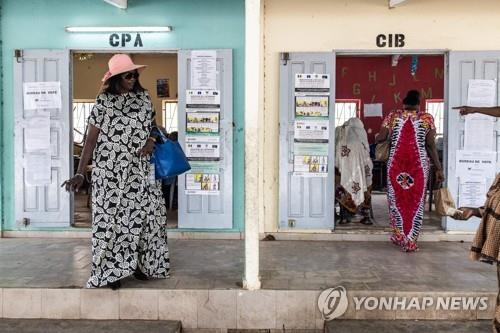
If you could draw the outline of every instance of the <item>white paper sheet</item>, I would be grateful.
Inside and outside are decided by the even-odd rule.
[[[383,105],[382,103],[375,103],[373,104],[364,104],[364,117],[383,117],[383,112],[382,114],[383,108],[382,109]]]
[[[62,101],[61,92],[60,81],[55,81],[53,82],[27,82],[23,83],[23,105],[25,110],[46,109],[61,108]]]
[[[490,107],[496,105],[496,94],[497,84],[496,80],[469,80],[468,89],[467,104],[468,106],[483,107]]]
[[[465,116],[465,127],[464,150],[477,151],[495,151],[495,138],[494,134],[495,118],[490,116],[479,114],[470,114]]]
[[[50,151],[50,112],[41,111],[35,116],[27,119],[25,129],[24,136],[25,152],[31,152]]]
[[[479,179],[482,180],[490,179],[491,180],[495,178],[496,172],[496,152],[472,151],[458,150],[456,154],[456,176],[460,178],[463,181],[474,179],[475,180]]]
[[[220,91],[216,90],[186,90],[186,101],[187,107],[192,108],[204,108],[208,107],[211,108],[220,108]]]
[[[294,137],[295,141],[310,142],[328,142],[329,138],[329,120],[295,120],[294,133]]]
[[[325,95],[321,96],[305,96],[297,95],[295,98],[295,115],[298,117],[328,117],[329,113],[329,96]]]
[[[461,181],[459,185],[459,207],[471,207],[476,208],[480,207],[484,205],[486,199],[487,187],[485,180],[477,179],[479,180],[471,180]]]
[[[313,74],[301,73],[295,75],[295,89],[330,89],[330,79],[329,74]]]
[[[26,176],[25,181],[27,185],[32,186],[42,186],[51,184],[51,159],[49,152],[42,154],[25,154],[25,174]]]
[[[191,53],[191,89],[216,89],[216,50],[192,50]]]
[[[186,143],[186,155],[189,160],[198,160],[202,161],[203,160],[207,161],[214,160],[218,160],[220,157],[220,143]]]

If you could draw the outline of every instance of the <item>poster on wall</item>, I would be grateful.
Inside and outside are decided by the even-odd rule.
[[[294,125],[294,140],[297,142],[322,142],[327,143],[329,139],[329,120],[327,119],[325,120],[295,120]]]
[[[364,117],[378,117],[382,118],[383,116],[383,107],[382,103],[375,103],[371,104],[364,104]]]
[[[329,96],[310,96],[307,95],[303,96],[295,96],[295,117],[328,117],[329,113]]]
[[[157,79],[156,89],[157,91],[157,97],[170,97],[169,88],[169,79],[167,78],[163,79]]]
[[[23,106],[25,110],[48,109],[57,109],[61,108],[62,101],[61,92],[61,87],[59,81],[52,82],[23,82]]]
[[[188,135],[192,134],[205,135],[218,135],[220,130],[219,123],[219,117],[220,113],[216,112],[191,112],[190,110],[186,112],[186,134]]]
[[[186,187],[186,194],[195,195],[220,195],[220,174],[200,173],[187,173],[185,178],[186,180],[185,189]]]
[[[192,50],[191,53],[191,85],[192,89],[203,89],[212,90],[216,89],[216,50]]]
[[[470,114],[465,116],[464,139],[464,150],[477,151],[495,151],[496,136],[494,132],[495,122],[495,118],[487,115],[477,114]]]

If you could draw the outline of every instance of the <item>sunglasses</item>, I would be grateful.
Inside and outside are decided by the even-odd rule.
[[[135,71],[133,72],[128,72],[121,76],[123,77],[123,78],[127,80],[131,80],[132,78],[137,79],[139,77],[139,73]]]

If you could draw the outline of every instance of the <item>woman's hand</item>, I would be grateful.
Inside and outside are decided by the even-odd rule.
[[[435,173],[436,184],[441,185],[444,181],[445,179],[443,171],[441,169],[437,169]]]
[[[453,109],[458,110],[459,110],[460,114],[464,116],[465,115],[477,112],[477,111],[474,107],[464,106],[461,106],[457,107],[453,107]]]
[[[155,140],[154,142],[153,138],[148,138],[145,145],[144,146],[139,152],[139,156],[143,157],[151,155],[153,151],[155,146]]]
[[[478,216],[479,215],[478,210],[477,208],[472,208],[462,207],[457,210],[457,212],[451,217],[457,220],[467,220],[474,216]]]
[[[65,186],[66,191],[71,192],[78,192],[84,181],[84,176],[81,174],[76,174],[75,176],[67,180],[62,183],[61,187]]]

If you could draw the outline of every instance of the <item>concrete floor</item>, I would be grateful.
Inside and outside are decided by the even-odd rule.
[[[475,321],[425,321],[403,320],[390,321],[384,320],[373,321],[363,320],[334,320],[326,324],[325,333],[362,333],[366,332],[375,333],[421,333],[425,332],[448,333],[483,333],[491,331],[491,321],[487,320]]]
[[[5,333],[90,333],[141,333],[145,332],[152,333],[181,333],[181,324],[177,321],[156,321],[134,320],[60,320],[38,319],[0,319],[0,332]]]
[[[432,291],[497,292],[496,267],[468,260],[469,244],[450,242],[420,242],[421,250],[416,253],[404,253],[388,242],[270,241],[262,241],[260,247],[262,285],[264,289],[293,290],[319,290],[340,284],[349,290],[412,291]],[[90,239],[11,239],[1,238],[0,243],[0,288],[83,288],[90,270]],[[123,284],[124,288],[195,289],[238,289],[241,282],[244,269],[244,242],[237,240],[169,240],[172,270],[171,278],[165,280],[139,281],[132,278],[126,279]]]

